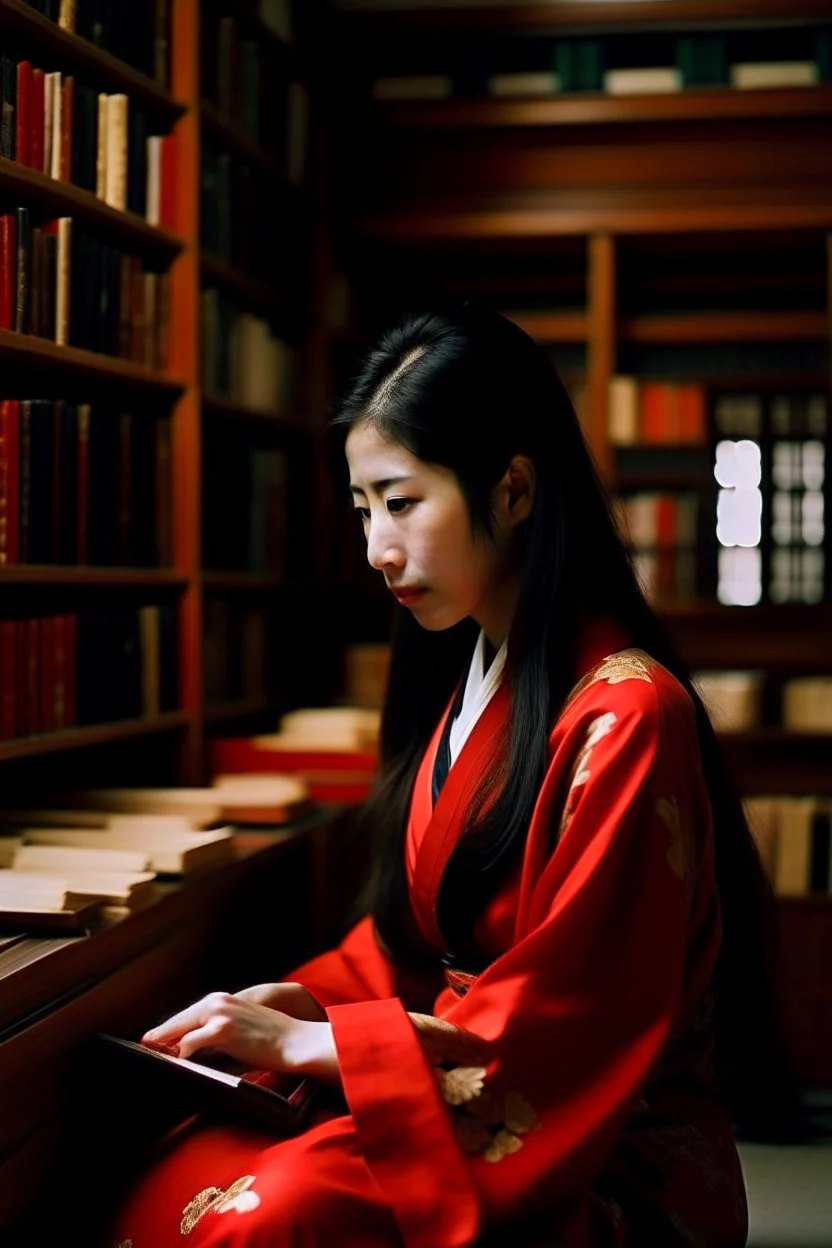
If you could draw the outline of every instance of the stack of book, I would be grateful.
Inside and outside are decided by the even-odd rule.
[[[267,573],[279,578],[286,573],[288,514],[286,459],[284,449],[251,445],[222,435],[224,431],[211,428],[205,430],[203,444],[203,478],[204,486],[203,533],[204,561],[207,568]]]
[[[633,376],[616,376],[610,381],[608,437],[613,445],[624,446],[647,444],[669,445],[704,444],[707,436],[707,405],[705,388],[699,385],[664,382],[640,382]]]
[[[275,334],[266,320],[251,313],[240,311],[233,302],[214,287],[206,287],[200,294],[202,382],[206,395],[227,399],[241,406],[276,415],[287,412],[291,407],[294,378],[294,353],[286,342]]]
[[[653,601],[694,599],[699,590],[697,547],[701,502],[699,495],[693,492],[662,493],[650,491],[630,494],[616,498],[615,509],[621,531],[632,554],[633,564],[644,593]]]
[[[693,674],[693,681],[708,711],[714,728],[719,732],[737,732],[750,731],[760,726],[762,711],[762,694],[764,683],[764,672],[752,670],[716,671],[698,671]]]
[[[281,717],[278,732],[259,736],[216,739],[212,742],[212,767],[225,783],[230,775],[268,775],[276,771],[295,775],[305,783],[311,797],[322,802],[341,803],[357,803],[367,799],[378,765],[379,711],[362,708],[333,707],[300,709]]]
[[[131,65],[163,87],[168,87],[170,76],[170,40],[171,0],[157,0],[152,4],[103,4],[95,0],[27,0],[28,5],[69,32],[76,34]]]
[[[832,732],[832,676],[814,676],[793,679],[785,683],[783,690],[783,726],[789,730],[808,732]]]

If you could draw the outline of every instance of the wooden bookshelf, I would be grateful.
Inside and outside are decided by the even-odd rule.
[[[154,735],[182,730],[188,726],[189,720],[187,711],[181,710],[145,718],[109,722],[97,725],[83,726],[70,729],[0,742],[0,762],[26,758],[39,757],[123,741],[128,741]]]
[[[15,36],[20,43],[44,53],[65,72],[83,72],[112,92],[123,92],[146,108],[158,119],[174,122],[187,111],[188,103],[174,96],[145,75],[84,39],[64,30],[21,0],[0,0],[0,30]]]
[[[801,312],[765,313],[748,311],[741,313],[712,313],[640,317],[624,320],[618,325],[617,336],[622,343],[668,343],[824,341],[829,337],[828,319],[825,313]]]
[[[97,233],[137,253],[155,257],[164,265],[169,264],[184,246],[184,242],[168,231],[150,225],[136,213],[114,209],[87,190],[48,176],[14,161],[0,158],[0,185],[9,197],[39,205],[54,216],[71,216],[87,223]]]
[[[810,118],[829,116],[832,112],[832,86],[823,85],[815,87],[747,91],[709,88],[692,88],[676,93],[622,96],[588,93],[524,100],[451,100],[439,102],[412,101],[378,104],[378,122],[391,129],[410,130],[469,130],[645,125],[665,126],[681,123],[725,121],[749,119]]]
[[[0,328],[1,398],[44,394],[78,403],[131,404],[151,419],[171,418],[171,560],[167,567],[78,566],[22,563],[0,565],[0,580],[9,619],[37,615],[175,605],[178,618],[178,709],[163,714],[82,726],[0,741],[0,768],[13,781],[17,764],[27,776],[25,759],[38,759],[44,785],[48,783],[52,758],[77,753],[79,767],[93,768],[99,752],[118,760],[111,747],[123,746],[124,760],[148,758],[148,767],[164,766],[164,777],[198,784],[206,780],[205,726],[245,720],[275,710],[278,692],[206,707],[203,670],[204,598],[225,599],[232,611],[252,612],[290,586],[285,575],[204,571],[202,520],[202,455],[204,424],[254,448],[279,446],[287,457],[302,455],[304,475],[323,411],[321,394],[278,412],[259,411],[203,393],[200,359],[201,288],[216,285],[242,311],[264,318],[302,350],[309,325],[290,315],[289,291],[202,252],[200,227],[201,151],[203,138],[213,138],[259,179],[259,198],[274,196],[276,212],[287,194],[306,197],[310,212],[317,212],[312,186],[289,184],[280,154],[259,146],[203,100],[200,78],[200,29],[204,16],[200,0],[179,0],[170,7],[170,84],[165,87],[79,36],[59,28],[21,0],[0,0],[0,44],[10,40],[16,58],[75,76],[102,92],[123,92],[152,119],[151,133],[171,133],[176,141],[174,229],[155,228],[134,212],[115,210],[86,189],[54,179],[13,160],[0,159],[0,189],[6,206],[26,205],[44,217],[72,216],[87,232],[147,261],[150,271],[167,271],[171,275],[169,360],[165,371],[155,371],[127,360]],[[305,53],[284,41],[264,23],[253,2],[227,6],[247,38],[261,41],[272,72],[289,80],[306,77]],[[309,251],[309,282],[326,279]],[[313,346],[305,364],[320,367],[322,348]],[[315,611],[313,597],[306,595],[300,613]],[[297,242],[292,238],[292,266],[297,272]],[[312,549],[304,566],[316,567],[317,556]]]
[[[147,395],[154,394],[160,398],[173,399],[185,390],[185,381],[177,376],[155,372],[146,367],[121,358],[70,346],[62,346],[43,338],[0,329],[0,357],[7,365],[30,370],[42,370],[53,376],[59,374],[74,381],[83,380],[93,384],[100,383],[132,389],[137,388]]]

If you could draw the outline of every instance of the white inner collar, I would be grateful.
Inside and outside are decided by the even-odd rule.
[[[486,637],[481,629],[471,660],[459,715],[452,721],[449,739],[450,761],[452,766],[467,739],[484,710],[500,686],[507,653],[507,641],[502,643],[486,673],[484,669]]]

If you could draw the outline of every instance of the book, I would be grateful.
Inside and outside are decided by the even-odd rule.
[[[607,70],[603,76],[603,87],[607,93],[616,95],[643,94],[664,94],[682,91],[683,80],[681,71],[674,66],[667,67],[623,68]]]
[[[736,89],[770,89],[788,87],[814,86],[819,82],[818,65],[813,61],[783,62],[761,62],[733,63],[730,68],[730,85]]]
[[[234,856],[234,840],[232,830],[228,828],[200,831],[189,829],[176,819],[163,817],[153,820],[141,819],[114,821],[106,828],[87,827],[19,826],[18,830],[25,843],[24,847],[43,851],[50,850],[55,854],[54,862],[67,866],[73,861],[71,854],[89,854],[90,870],[96,861],[100,866],[110,860],[114,870],[119,860],[144,864],[128,868],[133,871],[149,870],[162,875],[184,875],[231,861]]]
[[[281,784],[278,777],[272,777],[268,789],[262,788],[248,795],[238,791],[226,796],[219,787],[193,788],[130,788],[77,790],[61,796],[66,805],[125,814],[205,816],[206,810],[217,812],[226,823],[285,821],[295,809],[301,809],[306,805],[307,793],[301,781],[286,777]]]
[[[384,77],[375,80],[372,86],[372,93],[375,99],[383,101],[402,101],[448,99],[453,93],[453,82],[451,77],[446,75],[422,75],[418,76]]]
[[[320,749],[360,749],[374,747],[379,740],[381,712],[375,709],[354,707],[324,707],[320,708],[299,708],[282,716],[279,722],[280,731],[271,738],[275,749],[296,749],[305,746]],[[257,739],[263,744],[264,736]]]
[[[560,90],[560,83],[556,75],[550,71],[520,71],[522,72],[496,73],[489,76],[487,82],[488,95],[495,98],[532,98],[549,95]]]
[[[219,1055],[200,1054],[200,1060],[180,1058],[172,1046],[151,1046],[105,1033],[98,1033],[97,1041],[108,1049],[112,1058],[123,1060],[126,1069],[143,1070],[146,1077],[151,1078],[191,1099],[195,1110],[204,1110],[266,1126],[272,1131],[293,1134],[302,1129],[313,1102],[315,1086],[311,1081],[268,1071],[252,1070]]]
[[[14,925],[37,929],[43,927],[70,928],[85,925],[100,914],[102,903],[99,898],[92,899],[88,893],[75,893],[67,879],[60,876],[0,869],[0,924],[4,927]]]
[[[693,682],[708,710],[714,729],[720,732],[744,732],[759,726],[761,719],[761,704],[763,681],[763,673],[758,671],[724,671],[700,671],[693,674]]]
[[[56,868],[55,872],[30,863],[19,866],[16,860],[8,871],[11,877],[25,873],[42,876],[46,881],[59,873],[73,895],[91,901],[100,901],[107,906],[130,910],[135,910],[149,903],[154,894],[153,885],[157,875],[152,871],[133,872],[113,870],[93,870],[68,866],[64,869]],[[13,887],[14,881],[10,879],[9,884]]]
[[[791,730],[814,732],[832,732],[832,677],[826,676],[795,678],[786,682],[783,688],[783,726]]]
[[[106,108],[106,167],[105,202],[115,209],[127,210],[128,171],[128,98],[126,94],[116,93],[109,96]]]

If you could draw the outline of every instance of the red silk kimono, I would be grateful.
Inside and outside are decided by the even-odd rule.
[[[743,1245],[748,1231],[745,1192],[728,1110],[718,1093],[714,1063],[714,975],[721,934],[709,805],[702,775],[692,703],[676,680],[640,650],[617,650],[618,636],[596,628],[585,644],[578,682],[550,736],[549,767],[534,812],[522,861],[479,919],[474,934],[489,966],[478,976],[440,970],[446,945],[435,916],[439,884],[477,783],[492,762],[508,699],[503,688],[492,698],[458,756],[433,808],[430,779],[443,724],[439,723],[416,780],[406,846],[411,903],[416,922],[437,953],[437,982],[403,978],[378,946],[369,920],[361,921],[338,947],[286,977],[306,985],[331,1019],[348,1112],[312,1126],[299,1138],[277,1141],[249,1128],[191,1125],[176,1133],[122,1210],[109,1244],[145,1248],[191,1243],[202,1248],[391,1248],[453,1248],[486,1243],[572,1248],[594,1245]]]

